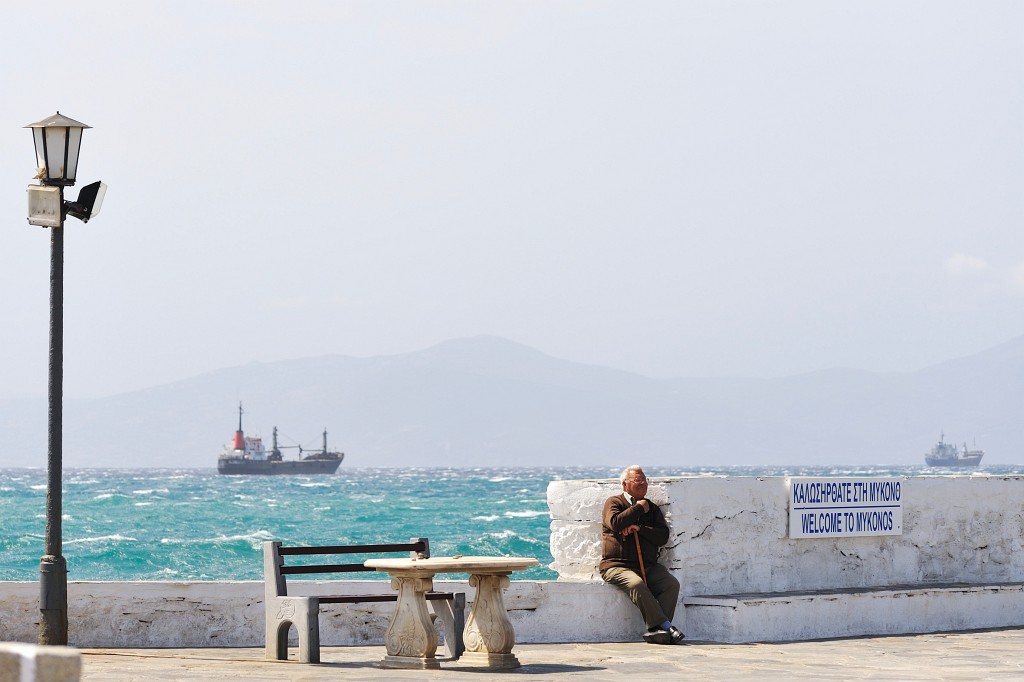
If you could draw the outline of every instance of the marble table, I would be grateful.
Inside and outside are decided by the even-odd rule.
[[[469,584],[476,589],[475,599],[465,625],[464,640],[466,650],[459,660],[459,665],[480,666],[495,669],[516,668],[521,664],[511,651],[515,643],[515,631],[508,618],[502,595],[512,572],[529,568],[539,563],[537,559],[526,557],[454,556],[450,557],[371,559],[364,562],[364,566],[387,572],[391,577],[391,585],[399,594],[392,621],[385,634],[386,656],[381,663],[385,668],[440,668],[436,658],[437,636],[427,612],[425,593],[433,589],[433,576],[438,573],[466,573],[470,575]]]

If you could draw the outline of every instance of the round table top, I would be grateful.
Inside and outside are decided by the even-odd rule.
[[[539,564],[538,560],[532,557],[460,556],[451,557],[432,557],[424,559],[401,558],[375,559],[365,560],[364,565],[379,571],[396,572],[411,571],[429,573],[468,573],[475,574],[498,573],[508,573],[519,570],[523,570]]]

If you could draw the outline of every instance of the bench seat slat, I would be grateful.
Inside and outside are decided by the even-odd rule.
[[[279,547],[279,555],[348,554],[357,553],[391,553],[409,551],[423,551],[426,546],[422,543],[397,543],[395,544],[353,545],[332,546],[294,547]]]
[[[397,601],[397,593],[389,594],[361,595],[347,595],[323,596],[318,598],[320,603],[352,603],[375,602],[386,602]],[[446,600],[454,598],[454,594],[450,592],[427,592],[424,597],[428,600]]]
[[[280,569],[281,574],[285,575],[290,574],[307,574],[328,573],[351,572],[362,572],[371,571],[375,569],[359,564],[308,565],[282,566]]]

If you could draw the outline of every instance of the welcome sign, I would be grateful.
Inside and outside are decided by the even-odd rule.
[[[902,535],[902,480],[895,478],[858,478],[794,477],[786,480],[789,502],[789,538],[822,538],[868,536]]]

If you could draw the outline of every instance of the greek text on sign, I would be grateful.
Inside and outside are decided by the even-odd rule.
[[[800,477],[787,479],[789,499],[789,538],[815,538],[902,535],[902,481],[895,478],[823,478]]]

